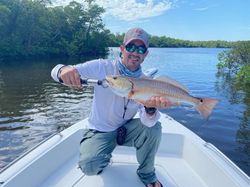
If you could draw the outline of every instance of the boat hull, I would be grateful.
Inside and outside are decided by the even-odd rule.
[[[1,187],[26,186],[33,187],[42,186],[56,186],[60,187],[65,186],[92,186],[99,187],[104,186],[108,187],[143,186],[136,174],[136,170],[138,166],[135,155],[135,149],[130,147],[118,146],[113,152],[111,162],[101,175],[93,176],[85,176],[78,167],[79,149],[79,143],[82,137],[83,128],[87,125],[87,118],[48,139],[32,150],[27,153],[0,172],[0,177]],[[169,116],[162,114],[161,120],[163,134],[155,162],[157,176],[164,186],[193,187],[205,187],[209,186],[214,187],[218,186],[237,187],[242,187],[249,186],[250,182],[250,178],[230,160],[215,147],[202,139]]]

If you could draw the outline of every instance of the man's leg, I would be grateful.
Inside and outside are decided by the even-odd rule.
[[[83,138],[81,142],[80,149],[80,155],[79,166],[83,172],[87,175],[95,175],[101,173],[104,168],[109,164],[111,156],[111,154],[114,149],[116,145],[116,133],[115,131],[109,132],[96,132],[92,130],[85,130],[84,133]]]
[[[161,138],[161,126],[160,122],[158,122],[152,127],[148,127],[142,124],[140,120],[141,119],[133,119],[125,125],[125,126],[127,130],[127,134],[126,139],[124,145],[127,146],[134,146],[136,149],[136,153],[137,159],[139,163],[139,167],[137,171],[137,173],[141,180],[144,184],[148,184],[157,181],[157,178],[155,174],[154,162],[155,156],[159,146]]]

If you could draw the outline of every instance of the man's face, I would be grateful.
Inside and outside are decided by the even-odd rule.
[[[132,40],[130,43],[125,46],[123,45],[120,46],[120,48],[122,53],[123,59],[122,57],[122,62],[130,71],[134,71],[138,69],[140,65],[144,60],[148,53],[148,51],[144,44],[141,40]],[[127,45],[127,49],[126,48],[126,47]]]

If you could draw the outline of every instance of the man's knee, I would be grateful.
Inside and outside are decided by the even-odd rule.
[[[105,155],[99,155],[94,157],[82,159],[80,159],[79,164],[79,166],[83,173],[87,175],[96,175],[101,173],[104,168],[108,165],[110,161],[111,155],[103,154]]]
[[[159,122],[157,122],[154,126],[149,128],[148,131],[149,129],[149,136],[151,137],[148,137],[152,140],[159,141],[161,140],[162,130],[161,123]]]
[[[157,135],[161,135],[162,131],[161,123],[159,122],[157,122],[154,126],[149,128],[150,130],[150,132],[153,136]]]

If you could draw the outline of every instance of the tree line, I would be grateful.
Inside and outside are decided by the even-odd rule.
[[[150,47],[168,48],[171,47],[175,48],[186,47],[197,47],[216,48],[230,48],[234,46],[236,42],[232,42],[219,40],[209,41],[194,41],[177,39],[169,37],[163,36],[151,36],[150,43]],[[121,34],[117,33],[115,34],[110,34],[110,45],[114,47],[115,47],[119,46],[122,42],[123,41],[124,33]]]
[[[60,57],[75,56],[79,57],[86,54],[94,55],[107,53],[107,49],[110,31],[105,28],[100,14],[104,13],[104,9],[95,4],[90,0],[85,0],[86,5],[78,3],[73,1],[65,7],[61,6],[54,7],[50,6],[50,1],[46,0],[0,0],[0,59],[11,58],[41,57],[45,56],[52,57],[56,56]]]
[[[81,57],[85,55],[105,55],[108,51],[108,47],[117,47],[122,44],[124,33],[111,33],[110,30],[106,29],[101,16],[105,12],[103,8],[95,4],[94,0],[83,0],[83,4],[73,1],[66,6],[51,6],[50,0],[0,0],[0,59],[19,58],[64,57]],[[219,41],[193,41],[176,39],[164,36],[152,36],[151,38],[150,47],[214,47],[229,48],[234,46],[235,42]]]

